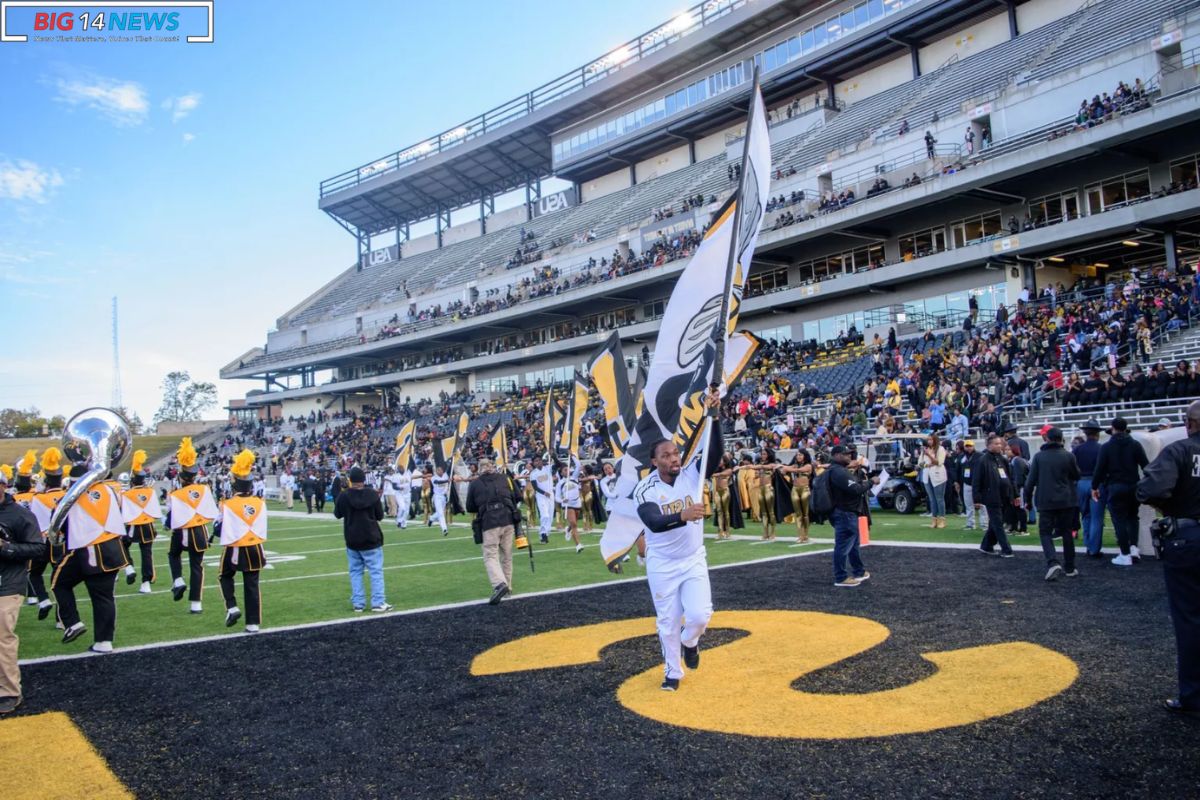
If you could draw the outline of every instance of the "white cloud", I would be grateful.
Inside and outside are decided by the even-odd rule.
[[[47,201],[49,191],[63,184],[63,179],[56,169],[44,169],[34,162],[19,160],[15,162],[4,160],[0,162],[0,199],[8,199],[43,203]]]
[[[121,126],[142,124],[145,120],[150,106],[146,92],[140,84],[130,81],[122,81],[96,76],[86,78],[69,80],[61,79],[57,81],[58,100],[72,106],[82,105],[100,112],[116,124]]]
[[[191,142],[196,138],[194,134],[186,132],[182,134],[182,140],[185,145]]]
[[[162,103],[162,108],[172,111],[172,122],[177,123],[186,117],[199,106],[202,96],[199,92],[191,92],[180,96],[169,98]]]

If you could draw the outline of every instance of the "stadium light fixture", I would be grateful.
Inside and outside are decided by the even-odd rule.
[[[611,65],[619,65],[627,61],[632,57],[632,53],[627,45],[623,45],[608,55],[607,59]]]
[[[467,126],[460,126],[443,134],[441,137],[443,141],[451,141],[459,139],[465,136],[468,132]]]
[[[1056,257],[1050,257],[1046,260],[1057,263],[1061,263],[1065,261],[1063,258],[1055,256]]]
[[[1131,247],[1138,247],[1141,243],[1136,241],[1130,240],[1123,240],[1121,243],[1126,246]]]
[[[1108,268],[1110,264],[1103,262],[1095,262],[1093,266],[1097,268]]]

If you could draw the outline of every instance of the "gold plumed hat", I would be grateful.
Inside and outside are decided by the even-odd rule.
[[[45,475],[62,475],[62,461],[63,457],[61,451],[56,447],[49,447],[43,452],[40,463],[42,470]]]
[[[37,462],[35,449],[29,449],[18,463],[17,468],[19,475],[27,477],[32,475],[33,470]]]
[[[239,479],[245,480],[249,478],[250,473],[256,459],[255,453],[248,449],[243,449],[234,459],[233,463],[230,470],[233,476]]]
[[[197,458],[197,453],[192,443],[191,437],[183,437],[176,454],[177,459],[181,468],[189,472],[195,472],[195,466]]]

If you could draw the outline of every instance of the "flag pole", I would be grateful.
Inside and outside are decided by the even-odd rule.
[[[730,238],[730,243],[724,283],[726,290],[722,295],[720,312],[717,323],[719,328],[716,340],[716,349],[711,387],[717,389],[722,381],[730,308],[730,293],[727,288],[732,284],[739,248],[739,224],[743,214],[742,202],[745,197],[749,148],[752,131],[753,114],[759,92],[759,68],[757,64],[753,70],[752,87],[741,161],[738,174],[738,186],[736,191],[735,216],[731,223],[734,226]],[[713,409],[708,414],[713,417],[717,417],[717,410]]]

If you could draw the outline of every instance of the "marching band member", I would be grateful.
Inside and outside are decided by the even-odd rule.
[[[576,552],[582,552],[583,546],[579,541],[578,526],[578,518],[582,500],[579,481],[571,473],[570,468],[565,465],[560,468],[560,479],[556,488],[556,499],[563,509],[566,524],[565,539],[574,542]]]
[[[264,500],[254,495],[250,473],[256,457],[252,451],[245,449],[235,457],[231,470],[234,496],[222,502],[219,526],[220,542],[223,548],[220,565],[219,582],[227,611],[225,625],[230,628],[241,618],[242,613],[237,604],[234,579],[238,572],[242,573],[245,600],[246,632],[258,632],[261,622],[261,597],[259,587],[259,574],[266,562],[263,544],[267,538],[267,515]]]
[[[94,634],[93,652],[112,652],[116,619],[115,590],[115,573],[129,564],[121,540],[125,532],[120,506],[119,484],[109,479],[94,485],[68,510],[64,526],[66,551],[53,574],[51,586],[58,604],[59,617],[65,629],[62,641],[67,644],[86,632],[77,608],[74,589],[79,583],[85,583],[92,606]],[[87,474],[86,464],[76,464],[72,469],[71,475],[77,478]]]
[[[172,531],[168,560],[173,582],[172,592],[175,601],[180,601],[187,591],[192,614],[202,613],[201,600],[204,580],[203,556],[209,545],[208,524],[218,517],[219,511],[207,486],[194,482],[199,470],[195,467],[197,455],[190,437],[183,437],[177,455],[180,468],[179,481],[182,487],[170,493],[166,527]],[[188,552],[190,585],[182,579],[182,554]]]
[[[432,501],[432,473],[428,471],[427,465],[421,476],[421,493],[420,497],[422,510],[424,514],[424,526],[428,528],[431,524],[431,519],[433,510]]]
[[[162,508],[144,465],[147,458],[146,450],[137,450],[134,454],[131,469],[130,488],[123,492],[121,498],[122,516],[127,528],[129,544],[136,543],[139,549],[142,581],[138,593],[149,594],[156,577],[152,555],[153,543],[157,534],[155,523],[163,518]]]
[[[529,481],[534,489],[538,512],[540,541],[547,544],[553,524],[555,499],[555,489],[553,473],[540,456],[533,456],[533,468],[528,474]]]
[[[449,531],[446,518],[447,509],[452,483],[443,466],[437,465],[435,469],[435,474],[429,479],[432,489],[432,496],[435,515],[429,521],[436,521],[440,527],[444,536],[448,535]]]
[[[410,509],[412,497],[412,485],[413,479],[411,471],[407,469],[400,470],[398,469],[389,475],[388,480],[392,487],[396,503],[396,512],[397,528],[406,529],[410,514]]]
[[[65,493],[62,487],[63,480],[62,453],[57,447],[49,447],[43,453],[39,464],[43,474],[43,490],[34,493],[30,506],[43,537],[48,537],[51,515]],[[30,586],[38,600],[38,619],[43,621],[49,614],[54,605],[46,588],[44,576],[47,565],[60,563],[64,552],[62,545],[52,548],[47,540],[42,558],[31,559],[29,576]]]

